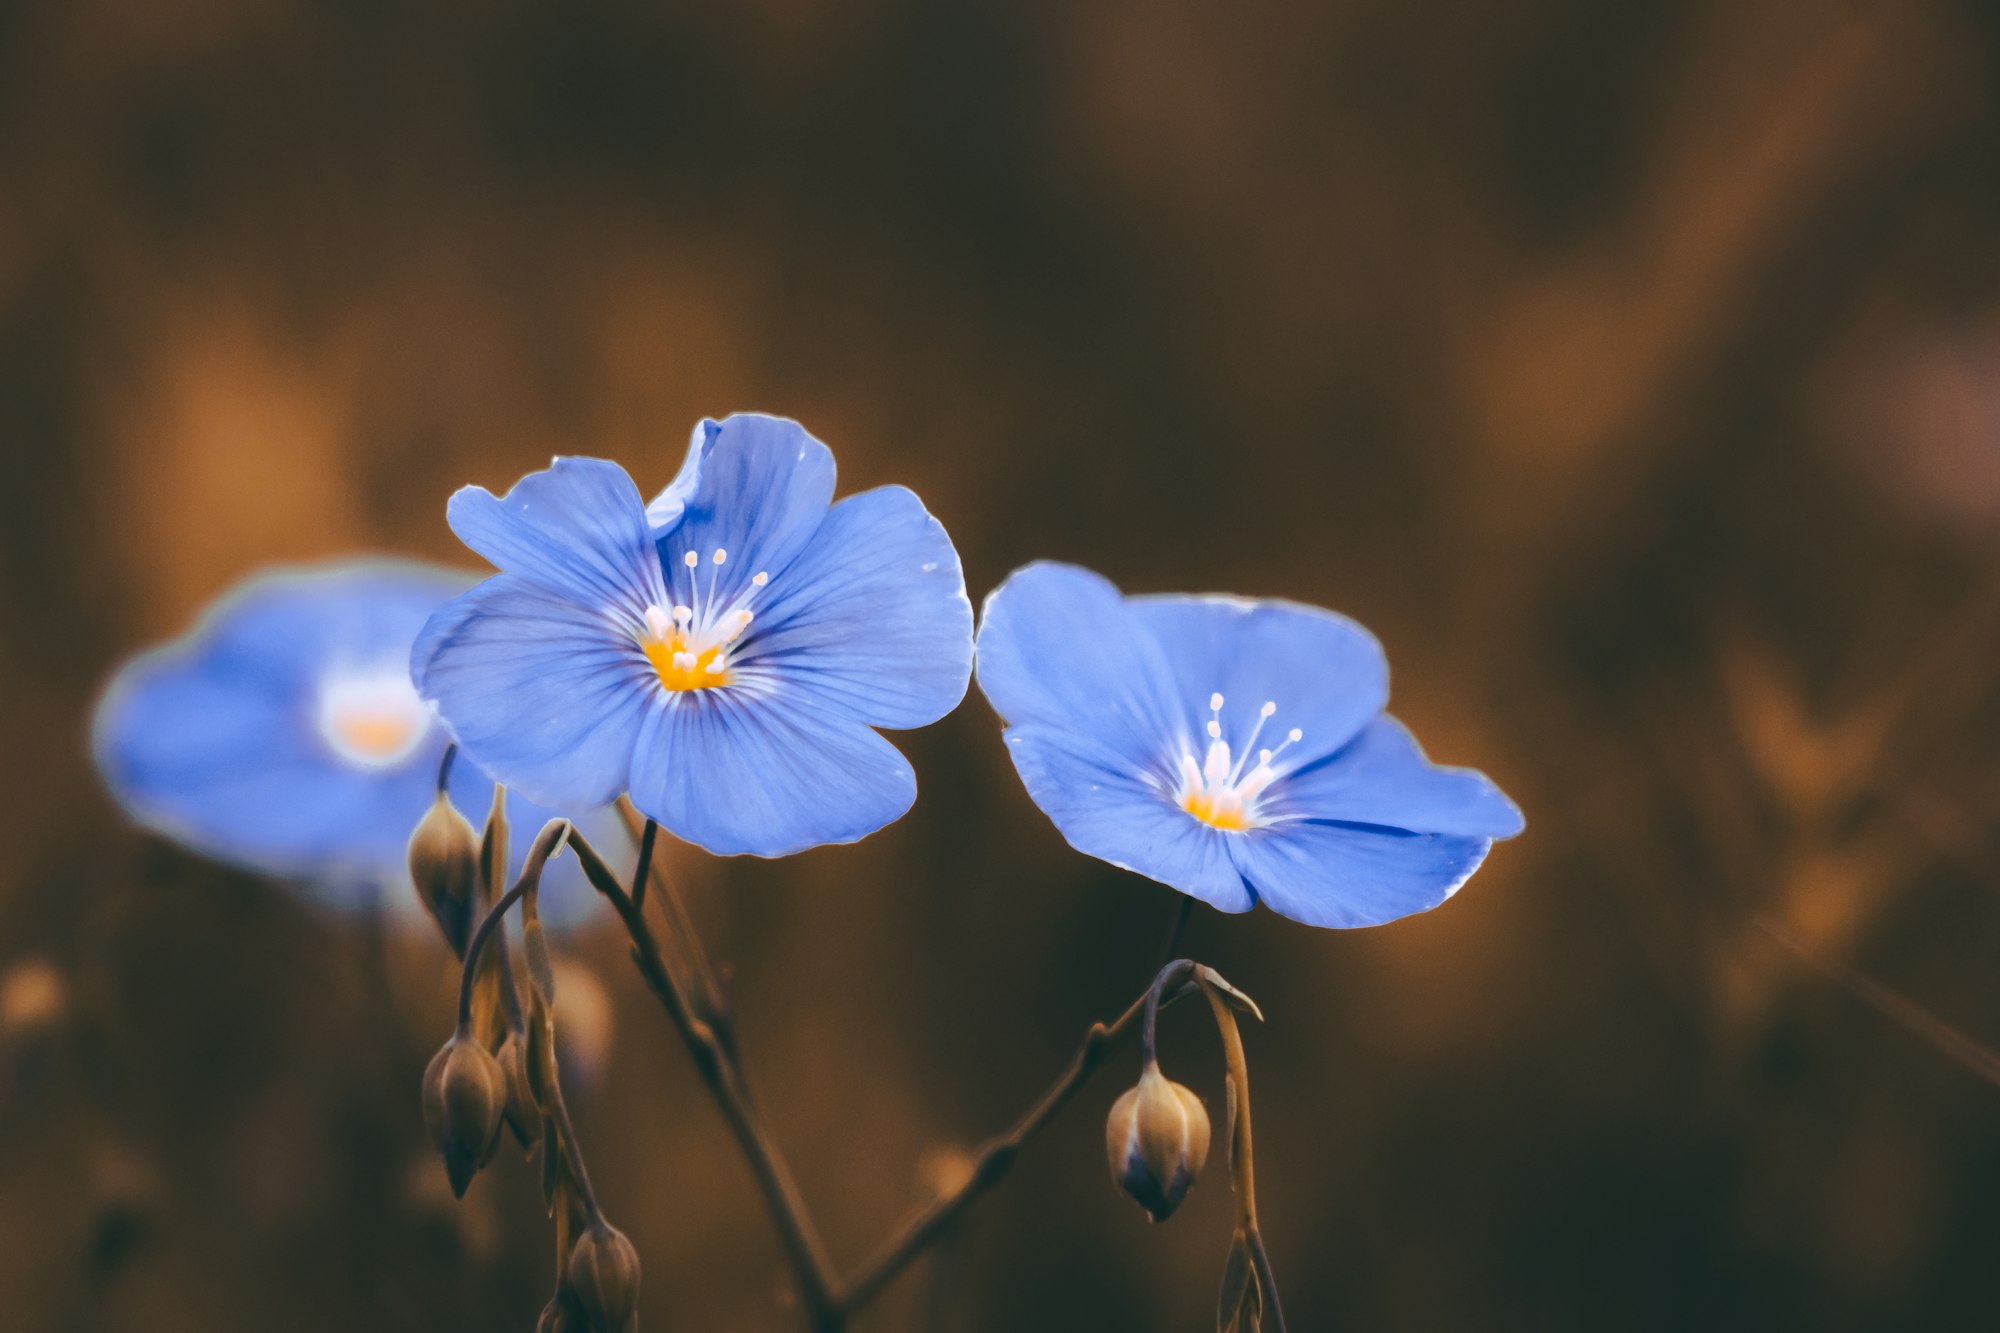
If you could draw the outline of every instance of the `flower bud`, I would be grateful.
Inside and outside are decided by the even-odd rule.
[[[1177,1208],[1205,1162],[1211,1134],[1209,1119],[1199,1098],[1189,1088],[1165,1078],[1154,1063],[1147,1065],[1138,1084],[1117,1099],[1107,1123],[1106,1141],[1113,1182],[1145,1209],[1153,1221],[1164,1220]]]
[[[471,825],[441,791],[412,834],[408,849],[409,870],[418,895],[455,952],[462,957],[471,928],[478,872],[479,840]]]
[[[508,1077],[497,1059],[470,1037],[454,1036],[433,1058],[426,1071],[423,1092],[424,1114],[433,1143],[443,1157],[454,1194],[461,1198],[474,1175],[491,1155],[499,1136],[508,1099]]]
[[[632,1333],[636,1328],[641,1265],[635,1250],[623,1233],[600,1220],[586,1229],[573,1246],[566,1271],[569,1290],[586,1316],[591,1333]]]
[[[505,1110],[506,1120],[517,1140],[524,1149],[531,1149],[541,1142],[543,1114],[534,1097],[527,1070],[527,1041],[510,1032],[495,1055],[506,1075],[508,1092]]]

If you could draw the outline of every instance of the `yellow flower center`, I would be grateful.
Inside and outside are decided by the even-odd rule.
[[[685,599],[670,607],[648,606],[637,640],[665,690],[679,692],[719,688],[733,683],[729,657],[755,618],[748,605],[769,582],[768,573],[758,572],[732,594],[717,585],[729,553],[721,547],[713,551],[705,588],[699,576],[701,562],[696,552],[687,551],[680,562],[685,571]],[[674,576],[678,593],[680,577]]]
[[[720,644],[698,651],[693,650],[686,636],[674,631],[666,640],[651,638],[643,641],[641,646],[663,685],[669,691],[687,691],[722,687],[730,682],[725,646]]]
[[[1271,820],[1262,809],[1263,793],[1281,774],[1272,763],[1303,736],[1299,728],[1293,728],[1275,749],[1256,749],[1265,724],[1278,710],[1275,702],[1265,702],[1258,711],[1257,720],[1241,750],[1240,757],[1232,751],[1219,718],[1225,698],[1217,692],[1210,697],[1210,718],[1205,727],[1209,741],[1200,760],[1191,750],[1184,750],[1179,761],[1179,782],[1174,794],[1179,807],[1198,820],[1220,830],[1239,833],[1265,826]]]
[[[354,754],[379,763],[396,759],[410,747],[420,725],[404,714],[387,712],[350,712],[335,718],[333,725],[340,744]]]
[[[395,765],[413,754],[429,731],[433,715],[409,680],[407,669],[395,663],[362,668],[335,668],[321,681],[318,714],[319,733],[338,757],[359,768],[374,769]]]
[[[1239,832],[1250,827],[1244,802],[1227,800],[1203,790],[1185,791],[1181,798],[1181,807],[1197,819],[1218,829]]]

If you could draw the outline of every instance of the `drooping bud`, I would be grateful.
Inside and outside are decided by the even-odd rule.
[[[425,1120],[435,1147],[442,1154],[454,1194],[461,1198],[474,1175],[489,1158],[497,1143],[508,1101],[508,1078],[499,1061],[472,1038],[455,1035],[432,1059],[425,1073],[423,1095]]]
[[[1199,1098],[1189,1088],[1165,1078],[1155,1064],[1147,1064],[1137,1085],[1118,1098],[1107,1121],[1106,1142],[1113,1182],[1145,1209],[1153,1221],[1163,1220],[1177,1209],[1205,1162],[1211,1134],[1209,1118]]]
[[[468,821],[451,803],[442,790],[413,832],[408,847],[409,871],[420,898],[457,956],[462,956],[470,933],[475,902],[480,840]]]
[[[636,1326],[641,1267],[636,1251],[622,1232],[599,1219],[583,1231],[572,1248],[566,1273],[569,1290],[587,1318],[591,1333],[634,1333]]]

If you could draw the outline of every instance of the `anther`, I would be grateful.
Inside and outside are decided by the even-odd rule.
[[[722,565],[727,560],[727,551],[723,548],[718,547],[714,551],[712,557],[713,564]]]
[[[753,586],[761,588],[767,584],[769,580],[769,574],[761,571],[754,575],[751,581]]]
[[[690,569],[696,568],[699,562],[699,557],[694,551],[688,551],[683,558],[684,566]]]

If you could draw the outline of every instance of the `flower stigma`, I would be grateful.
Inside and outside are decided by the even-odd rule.
[[[704,591],[699,575],[701,560],[695,551],[686,551],[681,562],[689,572],[689,600],[666,609],[656,605],[647,608],[638,642],[667,691],[680,692],[722,687],[731,683],[730,653],[755,619],[747,604],[770,582],[768,574],[760,571],[750,579],[748,585],[726,604],[718,592],[719,571],[728,559],[728,551],[718,547],[711,553],[709,577]]]
[[[1223,831],[1240,832],[1263,827],[1272,821],[1262,814],[1260,797],[1280,774],[1272,766],[1273,760],[1302,738],[1302,730],[1293,727],[1277,748],[1255,749],[1264,726],[1277,710],[1275,702],[1267,701],[1259,709],[1256,723],[1238,756],[1224,737],[1219,715],[1225,701],[1221,693],[1212,693],[1209,702],[1211,716],[1204,729],[1209,739],[1204,756],[1199,761],[1190,749],[1184,749],[1179,759],[1179,784],[1174,795],[1178,805],[1196,819]],[[1256,757],[1255,767],[1247,767],[1253,753]]]
[[[331,672],[321,681],[317,721],[321,735],[337,756],[358,768],[377,769],[393,766],[412,755],[429,731],[433,717],[431,708],[421,699],[406,669],[394,665],[374,668]]]

